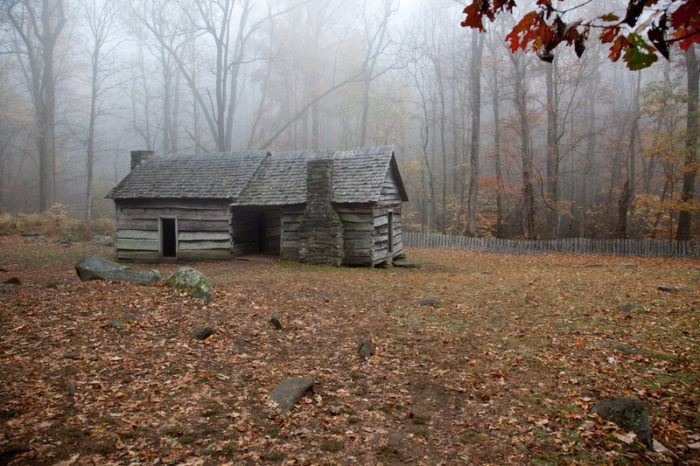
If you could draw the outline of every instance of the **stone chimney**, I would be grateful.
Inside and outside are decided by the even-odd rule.
[[[300,240],[299,258],[301,262],[316,264],[339,266],[342,264],[344,247],[343,225],[332,204],[332,176],[333,160],[310,160],[307,164],[307,199],[306,206],[299,232]]]
[[[131,151],[131,170],[134,170],[137,166],[146,161],[152,157],[155,151],[145,150],[138,150],[136,151]]]

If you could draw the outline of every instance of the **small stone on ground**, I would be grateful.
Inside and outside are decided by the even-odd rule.
[[[271,399],[277,406],[281,414],[287,413],[305,393],[312,389],[315,382],[313,378],[309,377],[292,377],[281,382],[274,388],[270,395]]]
[[[417,301],[418,304],[422,306],[431,306],[435,307],[439,305],[439,301],[437,298],[433,297],[425,297],[427,298],[422,298]]]
[[[395,260],[393,263],[394,267],[403,268],[420,268],[421,264],[416,262],[410,261],[403,259],[399,260]]]
[[[604,419],[614,423],[624,430],[634,432],[643,444],[652,450],[652,435],[647,407],[639,400],[634,398],[620,397],[604,399],[600,401],[593,407],[592,411]]]
[[[270,318],[269,322],[275,329],[276,330],[283,330],[283,327],[279,319],[276,315],[274,315]]]
[[[359,341],[357,350],[361,359],[366,359],[370,357],[375,354],[375,345],[369,339],[363,338]]]
[[[202,341],[206,339],[215,333],[215,329],[210,326],[200,326],[193,330],[192,335],[194,339]]]
[[[664,292],[678,292],[683,291],[683,288],[676,287],[670,285],[662,284],[657,287],[658,290]]]

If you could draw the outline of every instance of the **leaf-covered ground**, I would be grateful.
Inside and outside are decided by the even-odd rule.
[[[697,261],[557,255],[513,256],[448,251],[408,250],[409,258],[422,262],[423,269],[336,269],[265,260],[193,264],[212,279],[215,297],[209,305],[167,288],[103,282],[78,282],[73,263],[91,252],[111,256],[111,249],[80,245],[40,244],[6,236],[0,239],[0,279],[19,277],[21,285],[6,285],[14,294],[0,296],[0,345],[2,381],[0,388],[0,464],[107,464],[261,464],[436,464],[669,463],[700,464],[700,265]],[[650,406],[654,436],[671,452],[653,453],[620,439],[624,433],[589,413],[596,400],[616,394],[638,397]],[[277,416],[267,397],[277,382],[297,374],[316,378],[315,394],[303,398],[286,418]],[[356,355],[357,340],[370,337],[377,346],[376,354],[364,363]],[[202,343],[191,338],[192,328],[208,323],[218,331]],[[286,329],[276,332],[267,321],[275,313]],[[437,307],[417,305],[418,298],[438,297]],[[661,283],[683,288],[675,293],[656,290]],[[157,265],[165,275],[177,265]],[[109,324],[121,318],[123,326]]]

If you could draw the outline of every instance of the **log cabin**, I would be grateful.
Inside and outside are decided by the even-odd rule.
[[[107,196],[115,201],[117,222],[115,247],[117,259],[132,261],[195,261],[228,259],[251,254],[264,254],[313,264],[372,266],[386,263],[403,254],[401,211],[407,197],[392,145],[341,151],[298,151],[282,152],[252,151],[185,156],[155,157],[151,151],[133,151],[131,155],[131,171]]]

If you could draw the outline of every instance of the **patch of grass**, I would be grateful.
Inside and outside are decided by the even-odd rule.
[[[344,449],[344,442],[339,440],[327,440],[321,443],[321,449],[324,451],[333,453],[338,452]]]

